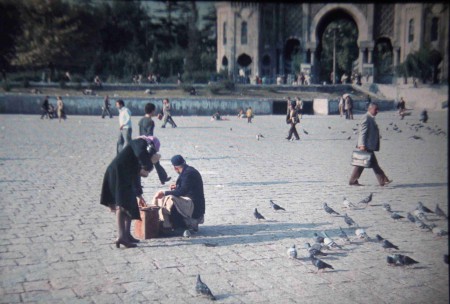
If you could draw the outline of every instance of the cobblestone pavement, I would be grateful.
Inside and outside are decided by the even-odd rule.
[[[161,129],[159,120],[155,133],[161,140],[162,163],[174,180],[177,176],[170,165],[170,156],[180,153],[203,174],[207,204],[204,224],[192,238],[175,237],[144,240],[134,249],[116,249],[113,243],[115,236],[115,217],[99,202],[101,183],[106,167],[115,155],[118,120],[89,116],[71,116],[64,122],[40,120],[39,116],[19,115],[0,115],[0,134],[0,303],[7,303],[205,303],[209,301],[196,296],[194,285],[198,273],[221,303],[449,303],[448,265],[443,262],[443,255],[448,253],[448,237],[436,237],[430,232],[424,232],[406,220],[394,221],[380,206],[385,201],[402,215],[414,209],[419,201],[434,210],[437,202],[443,210],[448,210],[448,135],[431,135],[425,126],[417,131],[409,126],[418,122],[418,112],[401,120],[392,112],[382,112],[376,118],[382,132],[381,151],[377,154],[380,165],[394,182],[386,187],[378,186],[372,170],[365,171],[360,180],[364,187],[348,186],[351,171],[350,156],[356,140],[353,130],[361,115],[351,121],[335,116],[305,116],[299,127],[302,141],[290,142],[285,139],[288,129],[283,116],[256,116],[252,124],[232,116],[228,121],[213,122],[207,117],[175,117],[178,128]],[[347,213],[373,238],[378,233],[400,247],[400,252],[420,262],[417,266],[406,268],[388,266],[385,259],[388,254],[378,243],[359,240],[341,217],[328,215],[321,207],[324,200],[339,213]],[[313,233],[325,230],[338,241],[339,225],[353,238],[351,243],[329,253],[323,260],[335,268],[319,274],[307,258],[303,243],[312,241]],[[370,207],[344,211],[342,203],[344,195],[355,204],[371,192],[375,193]],[[431,112],[427,127],[447,129],[448,111]],[[144,184],[147,202],[160,186],[153,171]],[[448,231],[447,221],[430,214],[428,221]],[[286,251],[293,243],[298,247],[298,260],[288,259]],[[270,210],[269,198],[285,208],[286,212]],[[255,206],[267,219],[256,221],[252,214]],[[393,131],[392,121],[403,132]],[[216,243],[216,247],[206,247],[205,243]],[[133,126],[137,125],[138,117],[133,116]],[[414,140],[411,135],[420,135],[422,139]],[[255,139],[260,132],[265,138]]]

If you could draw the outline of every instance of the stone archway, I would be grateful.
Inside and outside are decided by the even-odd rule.
[[[284,49],[284,61],[285,65],[284,66],[285,74],[295,74],[295,67],[293,66],[296,62],[294,61],[299,61],[298,56],[301,55],[300,50],[300,43],[299,39],[295,38],[291,38],[286,41]]]
[[[390,38],[383,37],[378,39],[375,44],[373,57],[374,67],[374,81],[378,83],[383,83],[387,84],[392,83],[393,78],[394,74],[393,65],[393,49]]]
[[[359,9],[357,5],[351,4],[327,4],[320,9],[313,17],[309,29],[309,42],[307,47],[307,51],[311,51],[311,55],[310,59],[311,63],[312,77],[314,82],[321,82],[319,77],[321,70],[320,63],[321,41],[325,29],[332,21],[340,19],[347,19],[354,23],[357,30],[357,35],[356,42],[359,49],[354,68],[358,72],[363,74],[363,71],[373,71],[373,65],[371,61],[373,45],[372,37],[372,33],[369,29],[369,23],[363,12]],[[367,57],[367,62],[364,62],[364,52],[368,53]]]

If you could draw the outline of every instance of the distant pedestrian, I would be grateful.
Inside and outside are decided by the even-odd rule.
[[[66,115],[64,109],[64,104],[62,99],[61,96],[58,96],[57,99],[57,115],[59,119],[59,122],[61,122],[61,119],[66,119]]]
[[[342,96],[339,98],[339,102],[338,106],[339,108],[340,117],[342,117],[344,112],[344,98]]]
[[[119,154],[123,149],[125,147],[131,142],[132,136],[132,132],[131,113],[129,109],[124,106],[124,101],[120,99],[116,101],[116,107],[119,111],[119,119],[120,131],[118,140],[117,145],[117,154]]]
[[[397,105],[398,113],[402,120],[404,119],[406,107],[406,103],[404,99],[402,98],[404,97],[401,97],[399,103]]]
[[[371,153],[371,168],[373,169],[379,183],[381,187],[392,182],[385,174],[383,170],[380,167],[375,156],[375,151],[379,151],[380,145],[380,135],[378,126],[375,120],[375,116],[377,115],[378,111],[378,105],[375,103],[371,103],[366,114],[362,118],[360,122],[359,129],[359,135],[357,144],[357,148],[362,151],[366,151]],[[349,183],[351,185],[360,186],[358,180],[362,173],[365,167],[355,166],[351,175]]]
[[[109,97],[110,96],[106,95],[102,109],[102,119],[104,119],[105,115],[108,114],[111,119],[112,117],[112,115],[110,109]]]
[[[344,105],[346,113],[346,119],[350,119],[353,120],[353,101],[349,94],[347,94],[344,98]]]
[[[253,111],[251,107],[248,107],[247,112],[246,110],[247,121],[248,123],[252,123],[253,113]]]
[[[49,114],[49,105],[48,96],[46,96],[43,101],[41,105],[41,112],[42,110],[41,118],[42,120],[45,116],[46,117],[50,119],[52,118]]]
[[[290,107],[290,111],[286,119],[286,121],[290,126],[288,137],[286,137],[287,140],[291,140],[293,135],[295,138],[295,140],[300,140],[300,138],[296,128],[296,123],[297,125],[300,121],[299,116],[298,118],[298,113],[295,107],[291,105]]]
[[[177,126],[173,119],[171,115],[171,107],[169,99],[168,100],[167,98],[163,100],[163,123],[162,128],[165,128],[166,124],[169,123],[171,124],[173,128],[176,128]]]
[[[154,104],[152,103],[147,103],[145,106],[144,110],[145,112],[145,116],[141,118],[138,124],[139,126],[139,135],[142,136],[142,135],[149,136],[153,136],[155,125],[154,121],[152,119],[152,115],[153,117],[156,108]]]
[[[300,117],[301,118],[302,118],[303,110],[303,100],[299,97],[296,98],[296,103],[295,108],[297,112]]]

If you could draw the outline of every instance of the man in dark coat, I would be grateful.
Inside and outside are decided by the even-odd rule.
[[[121,244],[127,247],[137,247],[131,243],[139,241],[132,237],[130,232],[131,220],[136,219],[140,219],[140,213],[136,198],[139,197],[139,205],[146,205],[142,195],[143,194],[140,181],[140,177],[147,177],[149,173],[153,168],[153,164],[159,155],[155,153],[159,150],[159,140],[153,137],[151,141],[143,138],[138,138],[131,141],[114,159],[108,167],[104,176],[100,202],[101,204],[111,208],[117,215],[118,233],[119,235],[116,244],[117,248]]]
[[[375,118],[378,112],[378,105],[375,103],[370,103],[368,109],[367,113],[362,117],[359,128],[359,135],[358,139],[357,148],[362,151],[367,151],[371,153],[371,164],[380,186],[387,185],[393,181],[388,179],[388,178],[380,167],[375,156],[374,151],[379,151],[380,147],[380,136],[378,127]],[[362,173],[364,169],[364,167],[355,166],[351,175],[349,183],[351,185],[360,186],[358,179]]]
[[[169,191],[160,191],[155,194],[153,203],[161,207],[160,212],[160,219],[163,223],[163,228],[169,229],[173,228],[170,216],[174,213],[173,206],[175,206],[176,212],[182,217],[186,227],[195,231],[198,231],[198,224],[202,224],[204,222],[205,202],[203,183],[201,175],[195,168],[187,165],[184,159],[181,155],[175,155],[171,160],[175,170],[179,175],[175,185],[171,185]]]
[[[41,115],[41,119],[42,119],[46,116],[51,119],[52,118],[49,114],[49,105],[48,96],[46,96],[41,105],[42,114]]]

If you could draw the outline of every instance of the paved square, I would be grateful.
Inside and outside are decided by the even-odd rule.
[[[302,141],[292,142],[285,140],[288,130],[283,116],[256,116],[252,124],[233,116],[227,121],[212,122],[209,117],[173,117],[179,127],[162,129],[158,120],[155,134],[162,142],[163,165],[175,180],[176,174],[170,165],[170,156],[180,153],[201,172],[205,183],[206,208],[205,223],[192,238],[174,237],[141,241],[136,249],[116,249],[113,243],[115,236],[115,218],[99,201],[102,178],[106,168],[115,155],[118,120],[89,116],[71,116],[64,122],[40,120],[38,115],[0,115],[0,303],[7,303],[205,303],[209,300],[197,297],[194,290],[196,274],[200,274],[221,303],[449,303],[448,265],[443,263],[443,255],[448,253],[448,236],[436,237],[430,232],[424,232],[406,220],[394,221],[380,206],[385,201],[403,216],[421,201],[433,210],[437,203],[448,212],[448,136],[430,134],[429,128],[447,130],[448,111],[429,112],[430,121],[416,132],[412,124],[418,123],[418,112],[400,121],[395,112],[382,112],[376,117],[382,134],[381,150],[377,155],[380,165],[394,182],[385,188],[378,186],[372,170],[366,170],[360,180],[364,187],[352,187],[347,184],[351,173],[350,156],[357,139],[353,131],[361,116],[352,121],[335,116],[305,116],[298,128]],[[321,207],[324,200],[339,213],[348,213],[373,239],[378,233],[400,247],[400,252],[420,262],[417,266],[406,269],[387,266],[386,253],[379,243],[359,241],[341,217],[328,215]],[[330,251],[323,259],[336,269],[317,274],[302,245],[312,241],[313,233],[325,230],[338,241],[339,226],[345,229],[353,240],[342,249]],[[342,203],[344,195],[355,204],[370,193],[374,193],[371,205],[365,209],[344,211]],[[156,174],[152,172],[143,184],[147,202],[160,187]],[[448,231],[448,221],[431,214],[427,220]],[[297,246],[300,258],[291,261],[285,252],[293,243]],[[284,207],[286,212],[270,210],[269,198]],[[255,207],[267,218],[258,222],[252,214]],[[134,138],[137,133],[138,115],[133,114]],[[217,247],[206,247],[204,243],[216,243]],[[394,123],[402,132],[392,131]],[[414,140],[412,135],[420,135],[422,139]],[[258,132],[265,136],[257,141]]]

